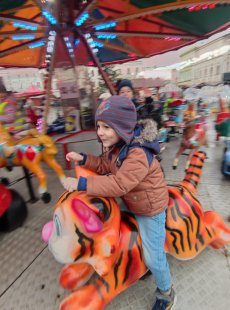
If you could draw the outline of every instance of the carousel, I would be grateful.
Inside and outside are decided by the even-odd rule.
[[[108,0],[71,0],[67,1],[25,0],[9,0],[0,5],[0,18],[1,22],[0,35],[0,66],[6,68],[22,68],[33,67],[44,71],[44,97],[41,103],[41,114],[35,128],[27,130],[21,139],[4,124],[0,125],[0,168],[6,167],[9,171],[18,166],[24,168],[29,187],[29,180],[33,173],[37,178],[37,195],[40,200],[34,199],[39,208],[29,209],[29,219],[25,199],[10,189],[11,182],[5,180],[0,186],[0,197],[4,204],[0,209],[0,223],[6,240],[9,232],[19,250],[20,256],[11,249],[7,260],[3,255],[0,271],[4,278],[0,285],[1,300],[0,308],[7,309],[17,307],[20,296],[11,298],[15,293],[14,283],[21,277],[18,292],[29,290],[33,287],[46,294],[40,299],[31,299],[32,293],[28,293],[30,297],[20,303],[20,309],[55,309],[61,304],[60,309],[103,309],[108,302],[106,309],[110,309],[110,302],[117,294],[126,289],[144,275],[147,270],[142,258],[141,242],[135,220],[128,216],[121,219],[119,209],[114,199],[107,199],[102,213],[110,207],[111,215],[104,221],[106,214],[101,214],[102,218],[98,217],[95,211],[102,202],[101,198],[89,206],[87,196],[76,192],[70,198],[69,193],[57,194],[57,189],[61,191],[61,184],[57,185],[57,176],[53,176],[53,182],[47,182],[47,174],[39,162],[44,162],[57,173],[60,184],[66,177],[62,169],[71,170],[70,163],[60,161],[60,157],[54,157],[58,152],[69,153],[68,144],[96,140],[93,115],[97,107],[93,86],[88,77],[88,69],[93,66],[97,68],[109,91],[113,96],[116,92],[114,86],[103,70],[103,66],[127,62],[166,53],[197,42],[229,28],[230,4],[225,1],[179,1],[119,0],[112,2]],[[201,204],[195,194],[206,155],[196,149],[191,156],[191,160],[186,166],[186,178],[178,185],[168,185],[169,194],[174,197],[170,202],[167,214],[167,239],[165,245],[167,252],[177,259],[184,260],[195,258],[207,246],[217,250],[230,243],[230,229],[225,224],[221,216],[213,212],[203,212]],[[46,283],[29,283],[24,275],[40,256],[47,262],[48,249],[41,240],[40,235],[43,226],[42,236],[52,250],[52,238],[60,236],[61,228],[65,240],[58,243],[59,252],[53,251],[54,258],[68,265],[61,271],[60,284],[64,289],[75,290],[70,296],[56,285],[59,267],[52,268],[52,256],[42,269],[50,268],[45,277],[50,286],[55,285],[49,290],[44,290]],[[69,131],[57,136],[49,136],[48,116],[50,111],[52,82],[57,77],[60,92],[63,115],[67,120]],[[76,234],[82,248],[73,247],[70,252],[67,246]],[[60,211],[66,220],[76,229],[70,230],[65,221],[60,225],[56,217]],[[56,197],[51,209],[44,209],[44,202],[49,208],[51,198],[49,187]],[[90,172],[77,168],[76,172],[78,176],[88,176]],[[97,275],[96,280],[89,285],[84,286],[96,270]],[[71,260],[74,252],[81,251],[81,259]],[[185,243],[179,242],[175,234],[179,231]],[[78,224],[83,225],[86,233],[82,234],[78,229]],[[25,253],[33,249],[27,257],[21,255],[22,248]],[[98,244],[98,253],[94,252],[92,244]],[[23,256],[23,263],[11,268]],[[81,208],[77,209],[75,204],[81,200]],[[126,250],[123,258],[121,243],[122,238],[122,245]],[[23,237],[18,239],[15,233],[22,233]],[[157,89],[163,85],[153,83]],[[38,271],[37,279],[43,273]],[[66,251],[59,253],[64,246]],[[58,196],[59,200],[53,212]],[[191,233],[187,232],[191,224]],[[50,276],[49,271],[56,276]],[[135,309],[141,309],[137,304]],[[0,252],[4,252],[4,245]]]

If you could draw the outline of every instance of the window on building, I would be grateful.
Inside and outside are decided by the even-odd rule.
[[[220,73],[220,66],[219,64],[216,68],[216,75],[219,75]]]
[[[10,76],[8,76],[8,80],[10,80]]]
[[[28,74],[26,74],[26,78],[28,78]]]
[[[37,87],[40,88],[40,82],[37,82]]]
[[[18,79],[20,79],[20,75],[17,75]]]
[[[213,73],[213,67],[211,67],[210,70],[210,74],[212,77]]]
[[[202,77],[202,70],[200,70],[200,77]]]
[[[206,78],[207,74],[207,68],[205,68],[204,75]]]
[[[139,72],[139,68],[136,68],[136,74],[140,73]]]
[[[130,68],[127,69],[127,74],[130,75],[131,71],[130,72]]]
[[[94,71],[92,69],[91,74],[93,78],[94,76]]]

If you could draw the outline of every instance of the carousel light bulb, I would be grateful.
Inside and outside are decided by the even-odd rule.
[[[53,51],[53,47],[49,46],[47,49],[47,52],[52,53]]]

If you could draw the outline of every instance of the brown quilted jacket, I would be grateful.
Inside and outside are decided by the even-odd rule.
[[[87,176],[87,194],[92,196],[111,197],[121,197],[128,208],[135,214],[147,216],[153,216],[160,213],[166,209],[169,199],[167,186],[159,163],[155,157],[150,167],[146,154],[142,148],[134,148],[128,151],[127,156],[119,169],[116,164],[119,151],[118,147],[114,146],[111,150],[99,158],[93,155],[87,154],[87,159],[84,167],[101,175],[99,176]],[[107,176],[107,174],[111,173],[113,174]]]

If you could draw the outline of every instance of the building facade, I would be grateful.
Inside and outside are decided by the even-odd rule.
[[[21,92],[29,88],[32,84],[36,86],[40,89],[43,89],[43,78],[41,73],[42,72],[37,69],[33,68],[29,68],[25,69],[24,68],[20,69],[2,69],[0,72],[0,76],[1,76],[6,87],[8,91],[19,92]]]
[[[177,84],[178,80],[178,71],[174,68],[172,66],[168,67],[156,68],[155,66],[151,67],[145,65],[143,60],[139,60],[135,61],[129,62],[123,64],[119,64],[114,66],[114,71],[116,71],[117,77],[117,79],[128,79],[130,80],[142,78],[161,78],[165,83],[170,83]],[[88,70],[89,76],[95,88],[99,87],[99,72],[97,68],[93,67],[89,67]]]
[[[186,85],[191,86],[195,86],[202,83],[208,83],[215,84],[219,83],[223,81],[223,74],[230,71],[230,35],[225,35],[207,44],[197,47],[193,47],[189,49],[180,55],[181,61],[181,68],[179,74],[179,79],[178,86]]]

